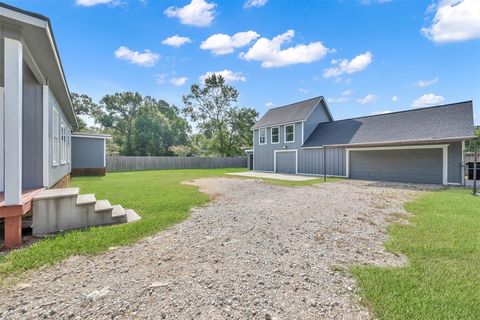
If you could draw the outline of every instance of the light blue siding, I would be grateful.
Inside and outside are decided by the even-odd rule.
[[[318,105],[314,109],[311,114],[306,120],[304,124],[304,143],[313,132],[319,123],[327,122],[331,121],[330,116],[329,116],[325,106],[323,100],[321,100]]]
[[[312,149],[303,149],[299,150],[298,159],[298,173],[318,175],[323,175],[323,148],[316,148]],[[326,160],[326,174],[334,176],[345,176],[346,172],[345,171],[346,153],[345,148],[327,148],[325,160]]]
[[[72,137],[72,168],[105,168],[105,152],[104,145],[105,141],[104,139],[84,137]]]
[[[254,170],[261,171],[274,171],[274,150],[291,150],[300,149],[302,142],[302,123],[298,121],[295,125],[295,141],[292,143],[285,143],[285,134],[284,125],[279,126],[280,128],[280,142],[277,144],[271,144],[271,127],[267,128],[267,135],[266,144],[260,145],[258,140],[259,138],[259,129],[254,130],[254,139],[253,143],[254,149]]]
[[[50,90],[49,103],[49,165],[49,183],[48,188],[54,185],[60,180],[71,172],[71,166],[69,160],[65,163],[61,163],[60,146],[60,138],[58,144],[54,155],[53,149],[53,145],[54,141],[53,134],[54,111],[55,109],[58,113],[61,120],[62,118],[66,126],[67,131],[71,133],[71,126],[68,121],[62,109],[61,109],[51,91]],[[66,159],[70,159],[70,155],[71,150],[67,150],[68,155]],[[57,165],[54,165],[53,162],[55,156],[57,160]]]
[[[462,183],[462,179],[463,169],[462,165],[463,160],[462,141],[457,141],[459,142],[454,142],[449,144],[448,149],[448,183]]]

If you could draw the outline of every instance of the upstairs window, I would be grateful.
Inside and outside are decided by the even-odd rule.
[[[285,143],[290,143],[295,141],[295,129],[294,131],[295,125],[293,124],[289,125],[286,125],[285,128]]]
[[[259,132],[259,144],[262,145],[266,144],[266,129],[260,129]]]
[[[279,127],[273,127],[271,130],[271,143],[274,144],[278,144],[280,142],[279,137]]]

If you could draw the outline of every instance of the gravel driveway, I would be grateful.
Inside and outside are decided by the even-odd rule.
[[[257,181],[231,178],[198,179],[195,184],[215,198],[210,204],[193,210],[190,219],[156,235],[131,246],[112,249],[107,253],[92,257],[73,257],[62,263],[33,273],[17,286],[0,289],[0,319],[50,318],[95,319],[125,318],[155,319],[369,319],[372,315],[360,302],[355,283],[346,270],[352,264],[398,265],[405,262],[403,258],[385,252],[381,242],[386,241],[385,229],[388,221],[403,211],[402,204],[412,199],[419,191],[411,186],[373,183],[348,180],[309,187],[285,187],[270,185]]]

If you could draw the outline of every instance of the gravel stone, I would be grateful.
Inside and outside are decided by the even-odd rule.
[[[231,178],[210,178],[187,182],[196,185],[214,199],[210,204],[192,209],[190,219],[130,246],[110,248],[107,252],[94,256],[76,256],[56,265],[31,272],[21,283],[0,288],[0,319],[28,319],[41,317],[47,319],[306,319],[369,319],[373,316],[360,302],[356,283],[347,270],[351,264],[366,264],[382,266],[399,266],[405,263],[405,257],[387,253],[382,244],[387,238],[385,231],[388,223],[400,219],[405,212],[402,205],[430,186],[419,186],[347,180],[308,187],[286,187],[267,184],[259,181]]]

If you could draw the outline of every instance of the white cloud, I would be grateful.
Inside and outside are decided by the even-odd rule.
[[[367,104],[371,103],[376,102],[379,96],[374,94],[367,94],[366,96],[362,98],[357,100],[358,103],[363,104]]]
[[[206,78],[214,74],[223,76],[224,80],[228,82],[233,82],[240,81],[244,82],[246,81],[246,77],[241,74],[241,72],[234,72],[230,70],[226,69],[225,70],[213,72],[207,72],[199,77],[200,81],[204,82]]]
[[[340,61],[336,60],[332,60],[330,64],[336,65],[336,67],[328,68],[324,70],[323,77],[326,78],[337,77],[345,73],[350,74],[361,71],[367,68],[371,63],[373,59],[373,56],[371,52],[368,51],[364,53],[359,55],[350,60],[344,59]]]
[[[118,0],[76,0],[75,3],[76,5],[81,6],[89,7],[101,4],[107,4],[116,5],[120,3],[120,1]]]
[[[438,82],[439,80],[439,78],[437,76],[436,78],[429,80],[420,80],[415,83],[415,86],[419,88],[423,88],[428,87]]]
[[[309,91],[308,90],[303,88],[299,88],[298,91],[301,93],[308,93]]]
[[[397,102],[401,100],[396,96],[392,96],[391,100],[394,102]]]
[[[128,48],[124,46],[120,46],[115,52],[115,57],[119,59],[128,61],[131,63],[146,67],[153,67],[157,62],[160,59],[160,55],[151,51],[147,49],[142,53],[137,51],[133,51]]]
[[[174,77],[170,79],[170,83],[176,86],[181,86],[185,84],[188,79],[187,77]]]
[[[265,5],[269,1],[267,0],[247,0],[244,4],[244,8],[257,7],[261,7]]]
[[[271,39],[263,38],[258,39],[252,47],[245,53],[241,53],[240,57],[248,61],[254,60],[262,62],[261,66],[265,68],[280,67],[296,64],[309,63],[316,61],[324,57],[328,53],[329,49],[324,46],[321,42],[312,42],[308,44],[299,44],[285,49],[281,49],[282,45],[288,42],[295,36],[295,30],[288,30],[288,31]]]
[[[347,90],[346,90],[341,93],[343,97],[344,96],[349,96],[353,94],[353,90],[349,89]]]
[[[167,76],[167,74],[157,74],[155,75],[156,81],[158,84],[162,84],[165,83]]]
[[[425,107],[440,104],[445,100],[443,96],[438,96],[431,93],[427,94],[425,94],[418,98],[413,101],[412,106],[414,108]]]
[[[178,48],[179,47],[187,43],[191,43],[192,42],[190,38],[177,35],[174,35],[163,40],[162,43],[163,44]]]
[[[341,103],[346,102],[350,100],[351,99],[345,96],[342,96],[337,98],[333,97],[327,98],[327,101],[330,103]]]
[[[272,102],[267,102],[266,105],[267,108],[272,108],[276,107],[276,104]]]
[[[371,115],[375,115],[386,114],[393,112],[389,110],[384,110],[386,111],[375,111],[371,113]]]
[[[430,26],[422,28],[421,31],[426,37],[435,42],[444,43],[448,42],[461,41],[480,38],[480,1],[476,0],[441,0],[437,5],[432,8],[436,11]],[[432,10],[431,6],[427,11]]]
[[[209,3],[204,0],[192,0],[191,3],[179,8],[172,6],[168,8],[163,13],[169,17],[175,17],[179,18],[182,24],[190,25],[200,27],[205,27],[210,25],[214,19],[216,3]]]
[[[211,50],[214,55],[222,55],[229,54],[233,52],[235,48],[239,48],[248,45],[252,41],[258,38],[259,34],[253,31],[247,31],[245,32],[239,32],[231,36],[221,33],[212,35],[204,41],[201,44],[200,48],[204,50]]]

